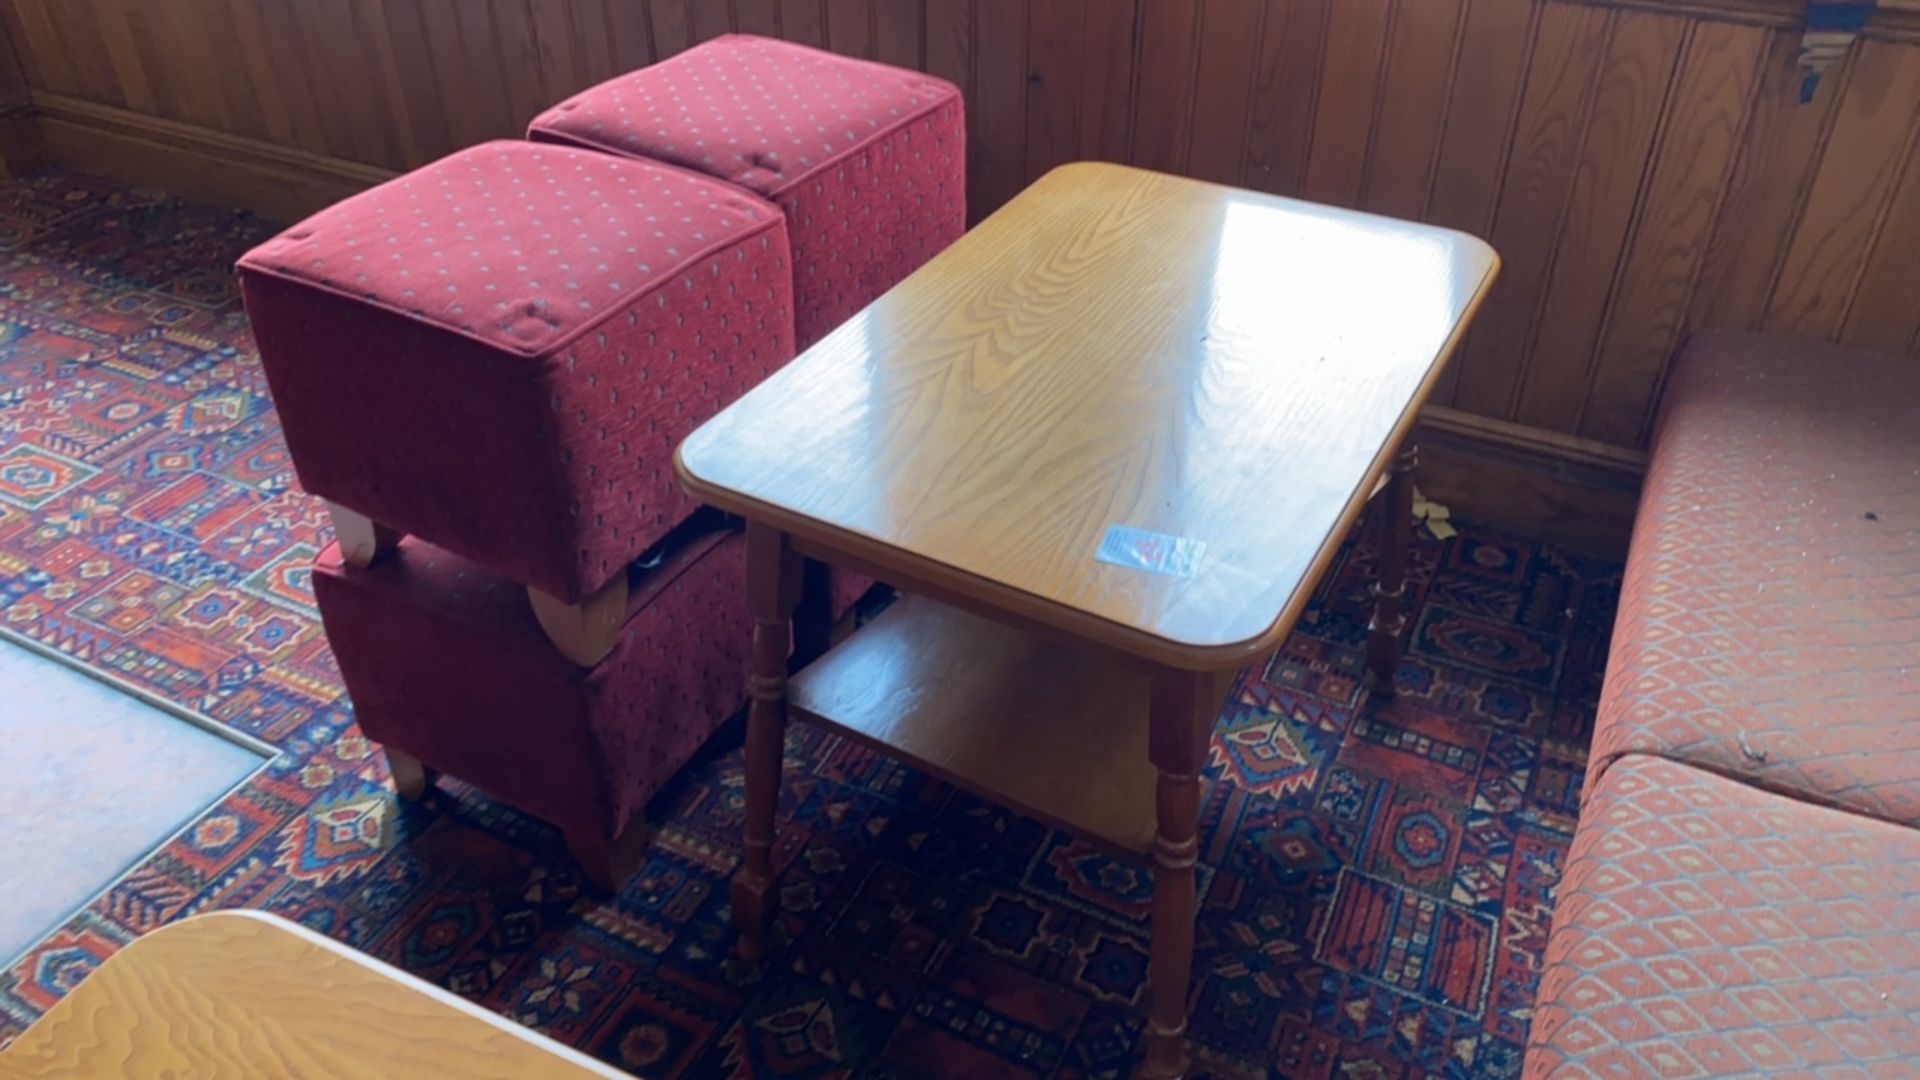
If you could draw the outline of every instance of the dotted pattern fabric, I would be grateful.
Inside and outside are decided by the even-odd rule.
[[[751,627],[744,596],[744,543],[739,533],[724,530],[693,541],[636,580],[627,622],[613,651],[598,666],[586,671],[559,657],[534,620],[521,588],[456,555],[409,537],[392,556],[360,571],[345,565],[335,544],[318,556],[313,574],[314,596],[364,732],[566,830],[611,840],[743,700]]]
[[[1631,545],[1591,758],[1589,785],[1629,752],[1660,754],[1786,794],[1920,827],[1920,366],[1907,359],[1747,334],[1698,334],[1678,361],[1669,386]]]
[[[1636,754],[1615,761],[1587,798],[1561,883],[1523,1071],[1528,1078],[1756,1076],[1768,1075],[1920,1077],[1920,831],[1790,799],[1667,759]]]
[[[666,61],[595,86],[535,118],[528,137],[666,162],[738,185],[772,201],[787,215],[794,250],[797,340],[802,349],[839,325],[960,236],[965,227],[963,99],[955,86],[932,77],[765,38],[731,34],[714,39]]]
[[[680,170],[562,147],[500,142],[465,150],[316,215],[245,256],[240,265],[246,305],[299,479],[307,490],[476,561],[499,574],[572,601],[598,588],[693,509],[671,472],[672,450],[691,431],[793,355],[791,269],[784,218],[755,196]]]

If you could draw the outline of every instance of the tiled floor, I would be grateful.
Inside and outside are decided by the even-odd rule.
[[[11,958],[59,926],[73,912],[263,763],[262,754],[15,644],[0,639],[0,848],[7,870],[0,877],[0,958]]]

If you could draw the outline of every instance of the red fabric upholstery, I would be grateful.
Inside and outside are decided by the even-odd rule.
[[[960,236],[965,229],[963,105],[956,87],[932,77],[755,36],[722,36],[658,64],[590,88],[534,119],[528,137],[667,162],[739,185],[776,203],[786,214],[793,246],[798,343],[802,349],[836,327]]]
[[[558,655],[534,620],[523,589],[458,556],[408,537],[397,552],[363,571],[345,567],[336,544],[324,550],[313,569],[314,592],[358,718],[367,735],[565,829],[611,839],[744,699],[751,626],[744,603],[744,543],[736,532],[718,531],[689,543],[656,569],[635,573],[628,620],[612,653],[592,670],[582,670]]]
[[[1920,1060],[1920,831],[1794,800],[1669,760],[1635,754],[1616,761],[1589,794],[1561,883],[1523,1073],[1530,1078],[1800,1075],[1914,1076]]]
[[[1590,766],[1597,778],[1630,750],[1664,755],[1785,793],[1920,827],[1920,365],[1909,359],[1751,335],[1713,333],[1696,336],[1677,363],[1668,389],[1627,566]]]
[[[499,141],[463,151],[325,210],[254,250],[240,262],[246,305],[299,479],[307,490],[477,561],[498,573],[572,601],[601,586],[693,507],[672,476],[671,452],[684,435],[792,356],[790,267],[783,218],[774,208],[745,192],[679,170],[562,147]]]

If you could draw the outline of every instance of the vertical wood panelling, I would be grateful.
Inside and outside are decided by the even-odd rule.
[[[827,43],[832,50],[845,55],[872,60],[875,54],[873,35],[873,11],[869,0],[827,0]]]
[[[687,0],[691,36],[695,43],[731,32],[732,26],[731,0]]]
[[[1850,66],[1843,64],[1820,81],[1813,103],[1799,104],[1798,35],[1786,32],[1771,33],[1758,91],[1725,196],[1723,212],[1704,253],[1700,280],[1691,302],[1690,321],[1696,325],[1750,329],[1758,326],[1790,236],[1800,199],[1816,165]]]
[[[1310,147],[1302,193],[1306,199],[1349,207],[1358,202],[1376,101],[1391,6],[1388,0],[1339,0],[1333,5],[1321,65],[1321,84],[1316,95]]]
[[[1084,98],[1080,87],[1085,0],[1060,0],[1052,3],[1030,5],[1027,15],[1029,55],[1026,110],[1027,120],[1026,176],[1036,177],[1079,156],[1080,128],[1079,109]]]
[[[1360,196],[1361,207],[1374,212],[1406,218],[1418,218],[1425,210],[1458,54],[1455,47],[1465,0],[1398,0],[1379,93],[1378,112],[1372,129],[1367,171]],[[1468,62],[1479,65],[1481,58],[1473,55]]]
[[[518,128],[551,102],[536,40],[529,0],[489,0],[497,50],[504,66],[496,74],[506,91],[509,111],[514,127]]]
[[[650,17],[651,38],[657,59],[663,60],[688,48],[692,43],[691,28],[684,0],[645,0]]]
[[[1535,337],[1522,351],[1522,369],[1513,416],[1523,423],[1565,431],[1577,423],[1588,374],[1586,359],[1592,355],[1634,213],[1675,62],[1689,25],[1686,20],[1624,11],[1619,16],[1601,66],[1560,231],[1553,244],[1553,257]],[[1553,359],[1545,363],[1527,363],[1545,356]]]
[[[419,11],[414,5],[385,5],[383,33],[377,35],[384,40],[387,54],[393,56],[403,119],[413,136],[413,155],[404,164],[414,166],[443,155],[456,145],[450,125],[445,102],[438,92],[430,66],[420,59],[430,54]],[[276,91],[271,101],[263,94],[261,100],[269,127],[285,122],[276,115],[285,109]],[[255,72],[256,93],[262,81],[272,82],[269,76]],[[245,0],[234,0],[236,7],[253,7]]]
[[[1135,93],[1134,73],[1136,20],[1138,15],[1138,0],[1086,0],[1080,65],[1079,146],[1081,158],[1123,162],[1128,160]]]
[[[1887,207],[1887,200],[1904,161],[1916,119],[1920,119],[1920,69],[1911,47],[1865,42],[1855,57],[1829,140],[1799,218],[1762,326],[1767,330],[1796,336],[1835,338],[1864,264],[1868,244]]]
[[[929,73],[946,79],[961,88],[970,108],[973,97],[973,0],[924,0],[924,13],[926,69]],[[783,23],[783,30],[790,40],[795,40],[791,26]]]
[[[1026,87],[1028,82],[1026,5],[1018,0],[973,0],[972,91],[968,106],[970,216],[977,219],[1008,200],[1024,186],[1027,143]]]
[[[390,116],[388,153],[403,160],[417,161],[422,159],[400,69],[400,61],[393,50],[384,17],[383,5],[377,0],[345,0],[355,9],[355,18],[351,21],[352,45],[360,57],[363,76],[367,82],[371,99],[381,115]],[[230,74],[238,74],[237,69],[230,66],[226,69]]]
[[[657,59],[652,39],[650,18],[643,5],[633,0],[601,0],[605,5],[605,23],[615,65],[616,72],[630,71],[654,63]]]
[[[577,4],[575,0],[525,0],[543,88],[541,99],[535,106],[536,112],[555,101],[565,98],[591,81],[586,71],[586,63],[574,25],[575,15],[590,10],[591,4]]]
[[[1239,184],[1245,158],[1248,129],[1245,119],[1264,0],[1206,0],[1202,6],[1191,134],[1185,174],[1222,183]]]
[[[1842,332],[1843,340],[1862,347],[1895,352],[1914,349],[1920,336],[1920,140],[1916,142],[1909,155],[1891,209],[1876,237]]]
[[[733,0],[733,9],[738,32],[767,36],[780,36],[780,12],[778,0]]]
[[[1488,237],[1501,188],[1533,41],[1538,5],[1530,0],[1468,0],[1455,52],[1459,59],[1452,84],[1447,90],[1442,130],[1424,216],[1428,221]],[[1454,405],[1464,361],[1458,358],[1443,373],[1432,398],[1437,404]]]
[[[1552,5],[1543,10],[1490,239],[1506,265],[1457,363],[1461,369],[1454,403],[1467,411],[1507,418],[1510,406],[1554,254],[1554,242],[1562,217],[1603,49],[1594,44],[1606,40],[1610,13],[1598,8]]]
[[[301,149],[347,157],[351,148],[332,144],[329,130],[322,125],[323,99],[316,85],[313,58],[303,45],[295,11],[289,3],[257,5],[266,39],[269,69],[281,82],[294,144]],[[467,54],[456,43],[445,63],[456,64]],[[463,145],[485,136],[468,137],[464,132],[456,134],[456,141]],[[468,115],[468,109],[449,109],[449,115]],[[443,81],[440,90],[443,100],[459,100],[446,98],[446,85]]]
[[[1188,158],[1198,57],[1198,22],[1205,8],[1194,0],[1142,0],[1136,104],[1131,159],[1143,167],[1177,173],[1183,172]]]
[[[1436,400],[1482,415],[1621,446],[1640,444],[1672,351],[1692,326],[1763,328],[1890,350],[1920,350],[1920,20],[1875,29],[1824,81],[1811,105],[1798,103],[1797,32],[1775,5],[1721,14],[1609,0],[167,0],[0,0],[0,13],[29,87],[49,102],[77,99],[367,165],[403,169],[485,139],[517,136],[531,114],[585,86],[670,56],[726,31],[767,34],[937,74],[962,86],[968,111],[970,212],[976,220],[1058,163],[1097,157],[1432,221],[1491,237],[1507,269]]]
[[[1632,244],[1622,263],[1602,342],[1592,363],[1591,387],[1583,393],[1579,432],[1586,437],[1622,445],[1636,445],[1666,360],[1676,346],[1709,232],[1720,207],[1739,138],[1752,103],[1766,36],[1760,29],[1723,23],[1696,25],[1667,107],[1667,119],[1646,191],[1635,220]]]
[[[823,46],[825,42],[823,7],[824,0],[781,0],[780,29],[785,39],[808,45]]]
[[[1297,195],[1304,179],[1331,0],[1271,0],[1267,7],[1255,64],[1243,182],[1259,190],[1286,195]]]
[[[155,112],[156,101],[128,21],[124,1],[104,0],[98,7],[97,26],[106,52],[111,62],[118,97],[128,108],[141,112]],[[251,3],[240,5],[251,9]]]
[[[875,7],[875,56],[880,62],[914,69],[923,65],[922,52],[923,29],[920,22],[924,11],[920,3],[877,0]]]

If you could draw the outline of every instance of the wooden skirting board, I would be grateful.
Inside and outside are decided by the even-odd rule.
[[[1422,414],[1417,482],[1424,497],[1448,506],[1455,516],[1555,541],[1588,554],[1619,559],[1626,551],[1647,457],[1639,452],[1431,405]]]
[[[197,201],[251,210],[275,220],[291,222],[394,176],[392,170],[294,149],[60,95],[36,91],[30,97],[39,130],[39,153],[47,160],[137,184],[159,187]]]
[[[292,221],[393,176],[391,170],[297,150],[58,95],[35,92],[31,121],[20,115],[0,130],[7,138],[6,164],[15,173],[40,158],[137,184],[160,187],[199,201],[247,209],[277,220]],[[1460,517],[1544,537],[1595,554],[1617,556],[1625,551],[1645,456],[1627,449],[1441,407],[1428,407],[1421,420],[1419,485],[1428,498],[1449,506]]]

